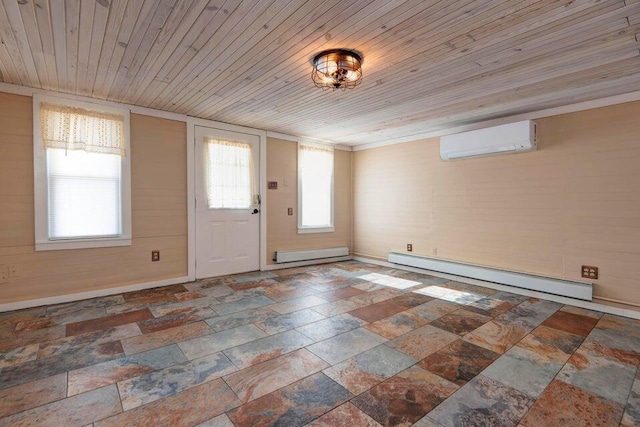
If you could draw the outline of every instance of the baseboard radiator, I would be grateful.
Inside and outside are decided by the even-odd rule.
[[[349,251],[348,247],[336,247],[332,248],[327,248],[306,250],[284,251],[276,251],[274,260],[277,263],[284,263],[314,260],[328,258],[347,256],[349,255]]]
[[[389,252],[388,261],[392,263],[407,266],[481,280],[525,289],[584,300],[592,301],[592,284],[515,272],[456,262],[395,252]]]

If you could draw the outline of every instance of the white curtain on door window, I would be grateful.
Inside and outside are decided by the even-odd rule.
[[[208,204],[209,208],[248,209],[257,202],[256,182],[254,172],[252,146],[244,142],[228,141],[211,138],[205,138],[204,150],[205,174]]]
[[[334,154],[334,147],[299,143],[299,168],[301,191],[301,227],[321,227],[332,226],[332,193]]]
[[[114,154],[124,157],[126,153],[125,148],[125,120],[122,114],[90,110],[68,106],[45,103],[41,103],[40,107],[42,136],[45,149],[81,150],[88,152],[104,154]]]

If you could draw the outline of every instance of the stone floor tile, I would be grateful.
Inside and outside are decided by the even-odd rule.
[[[39,344],[31,344],[29,345],[9,350],[0,353],[0,370],[4,368],[21,364],[26,362],[31,361],[36,359],[38,354]]]
[[[579,346],[583,341],[583,337],[541,325],[535,329],[518,343],[516,346],[536,353],[545,361],[551,361],[564,364]]]
[[[173,344],[213,333],[213,329],[208,326],[204,321],[200,321],[155,332],[123,339],[121,341],[126,355],[129,355],[162,347],[166,345]]]
[[[588,336],[589,340],[595,341],[604,346],[640,356],[640,320],[620,317],[606,314],[600,320],[596,326]]]
[[[261,397],[238,408],[231,410],[227,414],[234,424],[240,426],[281,426],[294,427],[303,426],[350,399],[352,395],[345,389],[322,373],[317,373],[300,381]]]
[[[66,336],[78,335],[128,324],[137,322],[148,319],[154,319],[152,314],[148,309],[144,309],[127,313],[117,314],[103,317],[96,319],[87,320],[74,323],[70,323],[66,325]]]
[[[326,361],[331,364],[335,364],[355,355],[361,353],[387,341],[386,339],[374,333],[362,328],[358,328],[308,346],[309,350]]]
[[[235,427],[231,421],[226,414],[222,414],[197,425],[196,427]]]
[[[343,288],[332,290],[318,294],[317,296],[325,300],[330,302],[338,300],[345,299],[364,293],[364,291],[353,287],[346,287]]]
[[[571,313],[583,316],[599,319],[604,315],[604,313],[592,310],[590,310],[574,306],[569,305],[565,305],[559,310],[563,312]]]
[[[535,352],[516,346],[514,346],[483,371],[482,375],[492,379],[517,390],[534,399],[538,397],[550,383],[563,366],[563,362],[558,362],[550,360]]]
[[[388,339],[392,339],[425,325],[431,321],[413,310],[411,309],[406,310],[391,316],[374,322],[365,326],[365,328],[382,336]]]
[[[49,317],[40,317],[42,318],[37,318],[25,320],[18,322],[15,326],[13,330],[16,333],[27,331],[32,331],[45,328],[48,328],[59,325],[53,318]]]
[[[195,308],[208,307],[214,305],[218,305],[220,302],[215,297],[209,296],[200,298],[183,300],[175,303],[165,303],[151,307],[150,310],[156,318],[183,313],[191,309]]]
[[[181,364],[172,366],[164,369],[119,382],[118,387],[124,410],[128,410],[175,394],[199,384],[207,382],[238,370],[223,353],[216,353]]]
[[[324,299],[319,296],[313,295],[308,296],[279,303],[271,305],[270,308],[275,311],[281,314],[287,314],[296,311],[301,310],[319,305],[326,304],[329,300]]]
[[[94,423],[94,427],[120,427],[143,426],[166,427],[189,427],[206,421],[240,405],[240,401],[222,379],[215,379],[209,382],[187,389],[181,392],[122,413],[112,417]],[[226,427],[223,423],[219,427]]]
[[[267,336],[267,334],[253,324],[249,324],[206,335],[181,342],[178,345],[186,357],[191,360],[215,353],[243,344],[254,341]]]
[[[73,350],[50,356],[41,358],[3,369],[0,372],[0,390],[66,372],[72,370],[96,364],[124,356],[124,352],[119,341],[110,342],[95,344],[74,348]]]
[[[419,362],[419,366],[457,385],[463,385],[475,377],[498,358],[499,354],[484,348],[475,345],[462,340],[457,340],[425,358]]]
[[[457,340],[460,336],[429,325],[424,326],[399,337],[389,342],[388,345],[404,353],[417,360],[420,360],[437,351],[449,344]]]
[[[377,422],[361,411],[351,403],[347,402],[306,425],[310,427],[381,427],[381,425]]]
[[[208,319],[206,321],[210,328],[217,332],[227,329],[233,328],[247,324],[262,321],[268,318],[277,316],[280,314],[269,307],[259,307],[253,309],[237,312]]]
[[[310,345],[314,342],[295,330],[290,330],[285,332],[265,337],[224,351],[231,361],[240,369],[266,361],[306,346]]]
[[[355,395],[360,394],[381,382],[408,368],[416,363],[416,360],[383,344],[366,351],[324,370],[323,372]]]
[[[321,341],[326,339],[360,327],[367,324],[362,320],[345,313],[296,328],[295,329],[315,342]]]
[[[534,298],[529,298],[528,300],[516,306],[512,309],[496,317],[495,320],[498,322],[521,328],[528,331],[532,330],[538,326],[562,307],[562,305],[551,301],[547,301]]]
[[[438,423],[431,418],[427,415],[414,424],[413,425],[412,427],[442,427],[442,425]]]
[[[0,425],[13,426],[45,425],[70,427],[75,426],[81,427],[101,419],[122,412],[117,387],[112,385],[60,400],[0,419]]]
[[[462,309],[445,315],[431,322],[431,325],[450,332],[463,336],[481,326],[491,320],[491,317],[469,311]]]
[[[480,346],[497,353],[501,354],[505,352],[527,335],[528,330],[518,326],[512,325],[508,323],[499,322],[494,319],[465,336],[463,339],[468,342]]]
[[[326,317],[319,313],[310,309],[302,309],[304,310],[295,311],[287,314],[283,314],[255,322],[255,325],[268,334],[273,334],[289,330],[325,319]]]
[[[207,306],[208,307],[200,307],[186,308],[179,312],[174,312],[172,314],[156,318],[149,319],[138,322],[139,327],[143,333],[150,333],[172,328],[185,324],[202,320],[217,316],[217,314],[211,307]]]
[[[40,344],[38,355],[39,359],[62,354],[72,354],[88,347],[99,349],[101,345],[113,343],[123,339],[141,335],[142,333],[137,324],[133,323],[80,335],[76,335],[55,340]]]
[[[629,396],[627,402],[625,410],[621,424],[620,423],[621,427],[627,427],[636,426],[640,425],[640,380],[636,379],[633,386]],[[639,374],[640,376],[640,369]]]
[[[580,315],[563,311],[558,311],[542,323],[542,325],[560,330],[584,337],[588,335],[598,322],[599,319]]]
[[[623,415],[623,405],[606,399],[560,381],[553,381],[536,402],[522,421],[522,425],[528,427],[551,426],[617,426]]]
[[[71,396],[119,382],[187,361],[187,360],[176,344],[128,356],[70,371],[68,375],[68,395]]]
[[[55,327],[40,329],[32,331],[28,331],[18,334],[3,334],[3,338],[0,342],[0,352],[4,352],[10,350],[27,346],[33,344],[44,343],[65,337],[65,326],[55,326]]]
[[[594,394],[623,405],[625,404],[635,378],[637,366],[624,363],[596,352],[583,344],[572,356],[557,375],[558,380],[580,388]]]
[[[476,313],[491,317],[495,317],[513,308],[515,304],[492,297],[488,297],[471,303],[466,306],[465,309]]]
[[[523,393],[486,377],[479,375],[459,389],[455,394],[440,405],[427,416],[445,427],[464,426],[484,426],[511,427],[515,426],[533,404],[534,400]],[[538,427],[546,424],[537,424]]]
[[[67,394],[67,375],[63,373],[16,386],[0,391],[0,419],[8,416],[17,413],[65,398]]]
[[[405,311],[407,307],[393,302],[385,301],[384,302],[376,303],[363,307],[357,309],[348,313],[351,315],[367,322],[373,322],[390,316],[400,312]]]
[[[355,398],[351,402],[362,411],[381,424],[385,426],[410,425],[419,420],[458,389],[457,386],[444,379],[418,367],[414,366],[396,375]]]
[[[389,300],[395,297],[402,295],[402,292],[398,291],[394,289],[385,289],[387,288],[370,292],[368,292],[354,296],[347,300],[355,303],[358,308],[363,307],[374,304]]]
[[[225,382],[230,386],[243,403],[248,402],[309,376],[327,367],[329,365],[306,349],[300,349],[292,352],[231,374],[224,377]]]
[[[447,288],[442,285],[430,285],[414,291],[414,292],[431,297],[464,305],[480,300],[486,297],[485,295],[459,290]]]
[[[225,303],[220,304],[213,307],[216,312],[221,315],[225,315],[237,312],[253,309],[267,305],[274,304],[275,301],[263,296],[254,297],[243,299],[237,301]]]
[[[330,317],[349,312],[361,307],[354,302],[347,299],[348,300],[341,300],[334,302],[332,302],[313,307],[312,310],[313,310],[325,316]]]

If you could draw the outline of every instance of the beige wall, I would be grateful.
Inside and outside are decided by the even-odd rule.
[[[16,264],[19,277],[0,285],[0,303],[4,303],[80,292],[185,276],[187,272],[186,137],[185,123],[131,114],[132,213],[133,241],[132,246],[122,247],[35,252],[34,247],[32,101],[30,97],[0,93],[0,266]],[[151,252],[154,248],[161,251],[161,261],[151,263]]]
[[[406,251],[406,243],[412,243],[415,254],[430,256],[437,247],[437,257],[569,279],[580,279],[580,265],[592,265],[600,267],[600,280],[596,281],[594,291],[596,296],[640,304],[640,102],[636,102],[536,120],[539,126],[539,150],[535,152],[443,163],[439,157],[439,142],[437,138],[354,152],[354,253],[385,259],[389,251]]]
[[[351,195],[351,152],[335,150],[334,183],[334,214],[335,232],[329,233],[297,234],[297,143],[273,138],[267,138],[267,181],[278,181],[278,190],[267,190],[267,260],[269,264],[273,264],[274,252],[278,250],[290,250],[323,248],[341,246],[351,247],[352,200]],[[287,207],[293,208],[293,216],[287,216]],[[288,185],[284,185],[286,179]]]

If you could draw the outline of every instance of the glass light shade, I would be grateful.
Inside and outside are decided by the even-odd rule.
[[[340,89],[344,90],[352,88],[358,85],[362,79],[362,70],[361,66],[362,60],[360,56],[354,52],[341,49],[336,49],[325,51],[320,53],[314,58],[313,63],[312,79],[317,87],[324,89]]]

